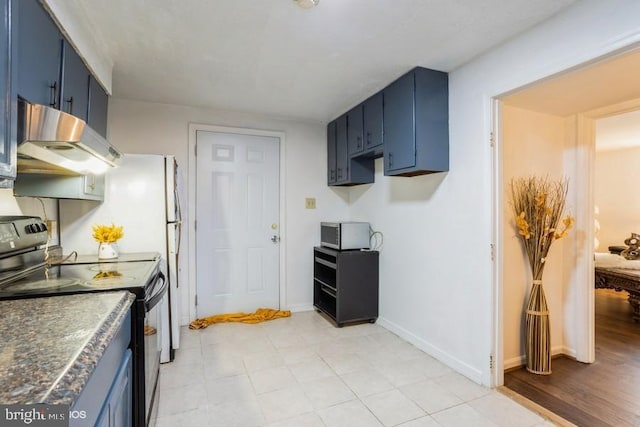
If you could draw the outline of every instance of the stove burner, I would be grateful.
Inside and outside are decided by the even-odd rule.
[[[137,278],[133,277],[111,275],[107,276],[103,276],[102,273],[98,273],[93,279],[82,282],[82,286],[93,287],[110,287],[124,285],[131,282],[137,281]]]
[[[53,279],[44,279],[40,280],[14,284],[15,285],[10,285],[5,288],[12,291],[35,290],[43,290],[55,288],[62,288],[76,285],[80,282],[75,279],[64,279],[57,278]]]

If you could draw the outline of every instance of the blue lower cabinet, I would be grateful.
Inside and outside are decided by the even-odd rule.
[[[129,313],[122,323],[119,330],[108,345],[72,408],[71,407],[70,427],[100,426],[105,427],[129,427],[133,425],[132,406],[132,383],[133,379],[132,366],[132,353],[129,347],[131,340],[131,314]]]
[[[95,426],[104,427],[124,427],[131,426],[132,418],[132,365],[131,350],[127,350],[115,380],[112,385],[104,405]]]

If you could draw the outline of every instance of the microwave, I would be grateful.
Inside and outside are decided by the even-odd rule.
[[[339,250],[370,249],[370,224],[366,222],[321,222],[321,246],[323,246]]]

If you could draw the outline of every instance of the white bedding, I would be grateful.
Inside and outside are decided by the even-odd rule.
[[[640,270],[640,260],[628,260],[621,256],[616,254],[604,253],[595,253],[595,267],[612,268],[629,269]]]

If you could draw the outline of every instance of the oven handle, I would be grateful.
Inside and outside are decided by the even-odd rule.
[[[151,295],[145,299],[145,309],[148,313],[162,298],[166,292],[168,287],[168,283],[164,274],[160,271],[158,274],[158,278],[156,279],[152,288],[151,289]],[[156,292],[158,281],[162,282],[158,290]]]

